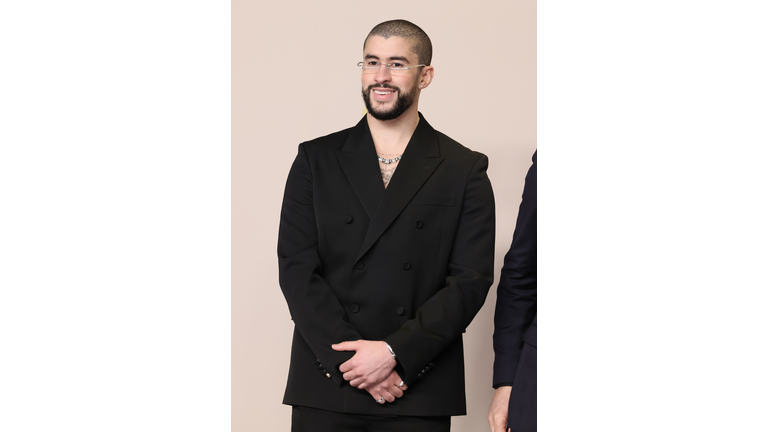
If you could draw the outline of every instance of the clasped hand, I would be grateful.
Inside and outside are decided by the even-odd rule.
[[[394,370],[396,362],[389,352],[385,342],[379,341],[358,340],[356,341],[347,341],[332,345],[332,349],[339,351],[356,351],[355,355],[349,360],[340,365],[339,369],[343,374],[343,378],[356,388],[367,390],[377,401],[381,396],[388,402],[394,402],[395,398],[401,397],[408,386],[398,386],[402,381],[400,377]]]

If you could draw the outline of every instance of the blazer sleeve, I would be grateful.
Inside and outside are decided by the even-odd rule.
[[[290,170],[286,184],[281,213],[278,242],[279,282],[296,328],[321,363],[326,365],[334,383],[340,387],[343,382],[343,378],[337,367],[352,357],[355,352],[340,352],[332,350],[331,345],[338,342],[362,339],[356,328],[347,321],[345,311],[333,291],[321,276],[321,262],[317,251],[318,235],[313,202],[313,184],[311,167],[304,146],[300,144],[298,154]]]
[[[498,288],[494,319],[493,345],[495,354],[493,373],[493,386],[512,385],[521,355],[524,339],[535,346],[536,327],[537,247],[536,153],[533,154],[533,163],[526,176],[522,202],[520,206],[511,246],[505,257]]]
[[[482,306],[493,281],[495,226],[495,206],[492,188],[487,175],[488,158],[482,154],[476,162],[466,184],[462,208],[448,261],[448,275],[444,287],[417,309],[414,318],[408,321],[396,332],[384,339],[392,346],[405,373],[404,381],[409,384],[418,378],[421,371],[462,334]]]

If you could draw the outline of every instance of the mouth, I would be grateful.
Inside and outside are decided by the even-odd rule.
[[[381,101],[385,101],[391,99],[396,92],[394,89],[386,88],[372,88],[373,95],[375,100]]]

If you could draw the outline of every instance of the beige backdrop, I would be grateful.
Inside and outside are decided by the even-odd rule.
[[[485,153],[491,159],[488,173],[494,188],[497,208],[496,281],[510,243],[526,171],[536,146],[536,2],[532,0],[512,1],[391,1],[384,3],[352,1],[289,1],[277,2],[234,0],[232,4],[232,431],[290,431],[290,407],[281,404],[289,359],[292,323],[278,284],[276,246],[280,207],[285,179],[300,142],[353,126],[362,116],[359,72],[355,64],[361,60],[362,43],[369,30],[379,22],[397,18],[408,19],[424,29],[433,41],[435,80],[421,95],[420,109],[432,126],[472,149]],[[493,312],[496,286],[495,282],[484,306],[465,334],[468,416],[453,417],[453,432],[487,431],[486,414],[491,397]]]

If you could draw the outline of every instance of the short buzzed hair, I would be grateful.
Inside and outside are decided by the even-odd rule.
[[[431,62],[432,54],[432,46],[430,38],[421,28],[410,22],[400,19],[382,22],[373,28],[365,39],[363,50],[369,38],[373,36],[379,36],[388,39],[393,36],[404,38],[412,42],[412,46],[413,52],[417,55],[419,63],[429,66]]]

